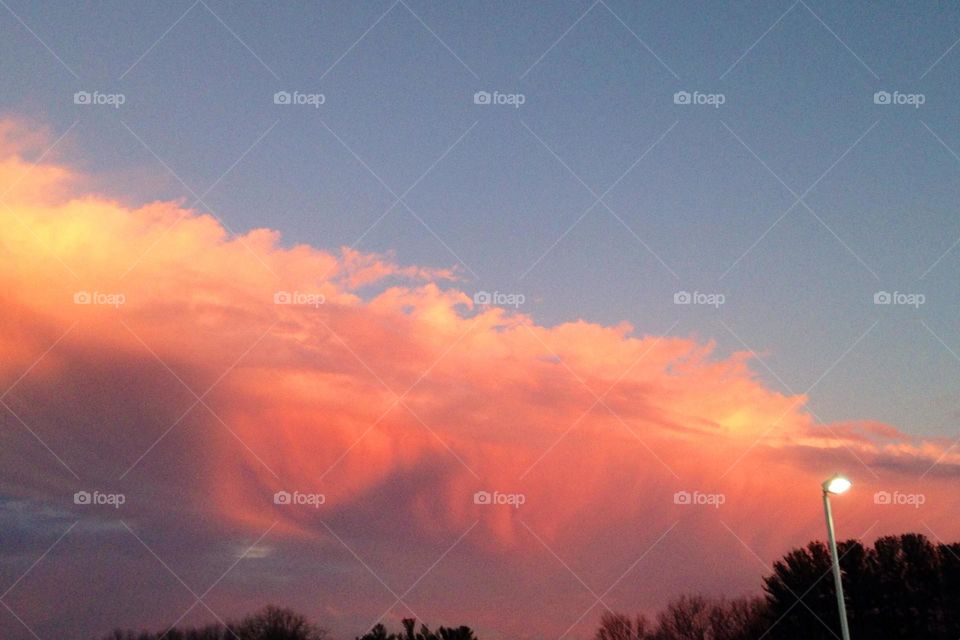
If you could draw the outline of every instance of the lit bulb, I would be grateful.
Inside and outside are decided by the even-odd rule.
[[[824,482],[822,486],[825,491],[832,494],[840,494],[844,493],[850,489],[852,485],[851,481],[843,475],[835,475]]]

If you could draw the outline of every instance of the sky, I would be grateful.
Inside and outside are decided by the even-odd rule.
[[[432,624],[470,624],[485,638],[588,637],[605,609],[651,612],[678,593],[755,594],[773,559],[824,533],[818,483],[838,470],[855,481],[835,507],[841,538],[914,531],[956,541],[960,350],[960,139],[957,134],[960,9],[933,3],[487,3],[390,2],[235,4],[215,2],[43,4],[5,0],[0,5],[0,275],[0,412],[0,635],[13,638],[90,637],[120,626],[153,628],[231,618],[272,601],[296,607],[344,639],[412,614]]]

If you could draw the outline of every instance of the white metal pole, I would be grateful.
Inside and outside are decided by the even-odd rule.
[[[842,636],[842,640],[850,640],[847,617],[840,570],[838,553],[835,539],[834,524],[828,490],[824,490],[823,497],[829,544],[832,561],[832,566],[841,625]]]

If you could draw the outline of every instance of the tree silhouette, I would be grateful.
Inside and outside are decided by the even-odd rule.
[[[706,599],[701,596],[688,596],[684,595],[669,604],[658,616],[658,623],[657,634],[665,640],[707,640],[709,630],[710,606]]]
[[[761,598],[741,598],[726,602],[722,601],[713,607],[710,618],[710,631],[712,640],[753,640],[762,636],[768,628],[767,609],[766,602]]]
[[[855,541],[842,542],[838,547],[851,635],[889,640],[912,640],[918,638],[933,640],[954,640],[960,636],[960,591],[960,555],[956,545],[933,545],[925,536],[918,534],[880,537],[870,549]],[[823,543],[815,542],[802,549],[792,551],[774,566],[774,574],[764,579],[770,615],[778,622],[768,637],[774,640],[834,638],[840,632],[833,581],[829,576],[830,558]]]
[[[235,631],[240,640],[325,640],[327,636],[326,632],[314,626],[303,616],[289,609],[269,605],[259,613],[244,618]]]
[[[821,541],[809,543],[806,548],[792,550],[774,564],[772,575],[764,579],[770,617],[775,621],[776,637],[785,640],[795,638],[819,638],[823,632],[829,633],[832,626],[825,628],[826,621],[833,621],[837,616],[836,599],[830,575],[832,565],[829,550]],[[838,552],[842,559],[842,566],[849,564],[848,555],[851,543],[839,543]]]
[[[633,620],[626,615],[607,611],[601,616],[601,624],[595,636],[595,640],[646,640],[651,632],[650,624],[644,616],[639,615]]]
[[[478,640],[469,627],[463,626],[454,628],[440,627],[433,633],[425,624],[421,624],[420,631],[415,631],[416,620],[412,618],[402,619],[403,632],[399,634],[387,634],[386,629],[382,624],[378,624],[366,634],[356,640]]]
[[[755,640],[765,632],[766,606],[762,599],[710,599],[700,595],[684,595],[670,602],[658,615],[655,628],[641,615],[633,621],[623,614],[605,613],[601,619],[601,624],[593,640]]]
[[[258,612],[247,616],[238,623],[216,624],[187,629],[171,628],[157,633],[124,631],[116,630],[102,640],[327,640],[328,636],[326,631],[312,624],[303,616],[289,609],[269,605]]]

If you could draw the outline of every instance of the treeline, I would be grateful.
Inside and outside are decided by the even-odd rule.
[[[421,625],[420,631],[416,631],[416,619],[402,619],[403,632],[387,634],[385,627],[381,624],[377,624],[372,630],[357,640],[478,640],[472,630],[465,626],[454,628],[439,627],[436,632],[431,632],[426,625]]]
[[[764,578],[764,597],[736,600],[714,599],[697,596],[683,596],[668,604],[652,621],[641,615],[632,618],[626,615],[606,612],[594,640],[800,640],[835,640],[840,637],[839,619],[829,551],[822,542],[812,542],[804,548],[791,551],[774,564],[772,574]],[[933,544],[922,534],[881,537],[869,548],[855,540],[841,543],[838,548],[851,636],[856,639],[883,640],[955,640],[960,637],[960,544]]]
[[[323,629],[311,623],[303,616],[291,610],[270,605],[259,612],[248,616],[237,623],[215,624],[191,628],[172,628],[157,632],[137,632],[116,630],[102,640],[329,640],[328,633]]]
[[[605,612],[593,640],[837,640],[841,635],[829,551],[822,542],[812,542],[803,548],[793,550],[774,563],[772,574],[764,578],[762,597],[730,599],[685,595],[673,600],[653,618]],[[920,533],[879,538],[871,547],[852,540],[838,544],[851,636],[857,640],[957,640],[960,636],[960,543],[934,544]],[[329,640],[328,633],[299,614],[284,608],[270,606],[235,623],[184,629],[175,628],[154,633],[116,631],[102,640]],[[391,633],[380,623],[357,640],[477,640],[473,631],[465,626],[432,630],[412,619],[405,619],[401,630]],[[531,628],[526,635],[537,636],[539,631]]]
[[[140,632],[116,630],[101,640],[330,640],[326,630],[311,623],[302,615],[291,610],[270,605],[236,623],[212,624],[200,627],[182,628],[173,627],[159,632]],[[453,628],[441,627],[433,632],[423,623],[417,631],[415,619],[403,619],[403,630],[399,633],[388,633],[384,625],[378,624],[369,632],[356,640],[478,640],[472,630],[465,626]]]

